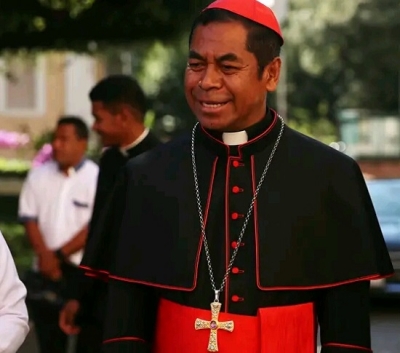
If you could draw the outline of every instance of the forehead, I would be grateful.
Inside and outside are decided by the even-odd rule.
[[[70,136],[74,135],[75,137],[76,133],[75,126],[71,124],[62,124],[57,127],[55,133],[59,136],[66,136],[66,135]]]
[[[227,52],[238,54],[246,52],[250,54],[246,49],[247,37],[247,30],[241,23],[234,21],[228,22],[213,22],[206,25],[199,25],[193,33],[190,49],[203,55],[210,54],[216,55],[223,54]]]

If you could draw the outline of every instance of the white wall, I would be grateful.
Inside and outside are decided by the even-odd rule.
[[[66,59],[65,76],[65,114],[79,115],[84,119],[89,126],[91,126],[93,119],[91,113],[91,106],[88,94],[91,89],[96,83],[96,63],[94,59],[87,55],[69,54]]]

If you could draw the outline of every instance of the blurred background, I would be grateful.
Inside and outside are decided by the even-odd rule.
[[[0,0],[0,227],[11,249],[19,271],[23,271],[31,265],[32,252],[22,226],[17,223],[18,195],[27,172],[45,158],[54,125],[62,114],[76,114],[82,116],[89,125],[93,124],[87,92],[98,80],[109,74],[121,73],[136,76],[150,99],[151,105],[145,122],[165,141],[191,128],[194,120],[184,98],[182,80],[186,62],[188,31],[194,16],[211,0]],[[371,288],[375,298],[384,298],[373,313],[373,336],[375,353],[396,353],[400,352],[400,202],[400,0],[260,0],[273,8],[281,23],[286,41],[282,55],[284,63],[279,91],[269,96],[269,104],[278,110],[290,126],[331,146],[355,159],[364,172],[397,273],[393,280],[374,283]],[[34,339],[31,335],[22,349],[22,353],[36,353]],[[99,155],[99,146],[94,135],[91,140],[90,155],[96,161]]]

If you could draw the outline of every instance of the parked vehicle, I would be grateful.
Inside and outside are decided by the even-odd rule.
[[[375,209],[380,225],[395,271],[395,275],[390,278],[371,281],[371,288],[372,296],[391,296],[400,297],[400,179],[372,179],[366,181]]]

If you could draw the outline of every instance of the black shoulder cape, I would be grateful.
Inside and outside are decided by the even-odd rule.
[[[257,287],[262,290],[298,290],[329,287],[354,281],[381,278],[392,274],[393,270],[375,212],[361,172],[355,161],[327,146],[286,127],[272,164],[258,197],[255,212],[254,234],[245,234],[244,241],[255,241],[255,256],[248,261],[256,261]],[[106,241],[90,246],[102,261],[87,261],[82,263],[86,269],[98,274],[105,273],[115,279],[175,290],[190,291],[196,288],[199,263],[204,255],[195,195],[190,150],[190,135],[159,147],[132,160],[125,167],[108,207],[96,229],[100,236],[113,239],[112,244]],[[207,223],[221,222],[218,201],[223,196],[229,150],[200,127],[196,133],[196,156],[202,202]],[[279,121],[270,132],[252,140],[239,152],[241,158],[249,161],[252,178],[258,182],[279,128]],[[219,247],[218,243],[209,247]]]
[[[150,131],[145,139],[135,146],[127,150],[125,156],[115,147],[110,148],[105,151],[100,161],[100,170],[98,183],[96,193],[94,210],[92,215],[87,243],[86,243],[84,256],[81,262],[81,268],[107,268],[109,248],[113,241],[113,236],[116,232],[103,232],[102,229],[107,229],[112,223],[113,217],[123,210],[124,206],[121,196],[124,192],[124,177],[122,170],[125,164],[131,159],[136,157],[157,146],[160,142],[158,138]],[[103,259],[105,254],[106,260]]]

